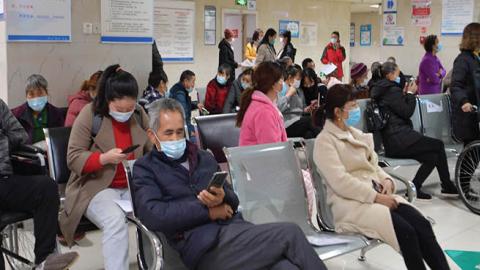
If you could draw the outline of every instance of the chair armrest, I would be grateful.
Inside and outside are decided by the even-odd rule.
[[[32,145],[22,144],[18,147],[18,151],[26,152],[31,153],[37,154],[38,153],[45,155],[46,154],[46,150],[45,152],[42,148]]]
[[[41,167],[45,167],[46,165],[46,152],[42,149],[38,147],[31,145],[22,144],[16,149],[10,153],[11,158],[19,161],[30,160],[37,161],[39,162]]]
[[[127,215],[127,221],[135,225],[137,229],[138,229],[147,237],[151,244],[153,250],[152,251],[152,264],[148,269],[159,270],[163,269],[164,267],[163,249],[163,245],[159,238],[158,238],[156,234],[151,231],[137,218],[132,215]]]
[[[398,175],[392,175],[395,179],[405,184],[407,191],[407,197],[409,202],[412,203],[413,203],[416,198],[416,188],[414,184],[410,181]]]

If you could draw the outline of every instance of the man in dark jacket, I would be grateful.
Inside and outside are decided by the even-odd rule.
[[[235,69],[239,66],[237,62],[235,61],[234,56],[233,46],[232,44],[234,40],[234,33],[229,29],[225,29],[224,34],[224,39],[222,39],[218,46],[219,52],[219,67],[223,64],[229,65],[232,71],[232,72],[228,82],[229,82],[230,85],[235,79]]]
[[[382,131],[382,137],[386,155],[393,158],[408,158],[416,160],[422,164],[416,174],[413,182],[417,189],[417,198],[424,200],[431,200],[431,195],[424,192],[421,188],[426,178],[430,175],[434,168],[437,168],[441,182],[441,193],[445,196],[458,196],[458,191],[451,181],[444,144],[441,140],[436,139],[425,136],[414,130],[411,118],[415,111],[417,102],[416,99],[417,87],[414,82],[406,86],[405,91],[400,88],[398,84],[400,72],[397,65],[393,63],[388,62],[382,65],[382,71],[383,79],[374,84],[371,94],[371,98],[377,102],[382,110],[389,115],[387,125]]]
[[[15,150],[20,144],[26,144],[28,137],[25,131],[4,102],[0,98],[0,150],[0,191],[0,214],[7,212],[28,212],[33,214],[35,242],[35,263],[38,265],[43,265],[44,269],[66,269],[78,257],[78,253],[69,253],[62,255],[50,255],[55,251],[58,213],[59,209],[59,198],[58,189],[56,183],[48,177],[43,175],[23,176],[13,174],[10,158],[10,151]],[[3,256],[0,251],[0,269],[4,269]],[[55,268],[55,262],[59,264]]]
[[[150,230],[159,231],[165,234],[169,242],[180,254],[183,261],[188,268],[201,270],[214,269],[251,269],[291,269],[320,270],[326,268],[297,225],[284,223],[256,225],[244,221],[237,211],[239,200],[229,184],[225,184],[224,187],[207,189],[208,184],[214,173],[218,171],[219,167],[213,156],[208,152],[199,150],[196,145],[185,140],[183,125],[184,119],[181,105],[170,99],[163,99],[150,107],[151,124],[148,133],[149,138],[156,148],[136,162],[133,171],[133,187],[135,191],[135,201],[139,218]]]

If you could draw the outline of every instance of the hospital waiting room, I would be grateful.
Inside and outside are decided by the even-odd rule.
[[[480,0],[44,0],[0,0],[0,270],[439,270],[480,270]]]

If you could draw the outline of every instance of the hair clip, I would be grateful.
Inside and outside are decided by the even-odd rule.
[[[116,69],[115,73],[116,71],[117,73],[123,70],[122,69],[120,66]]]

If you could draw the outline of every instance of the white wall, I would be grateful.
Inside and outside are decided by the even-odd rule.
[[[67,44],[57,43],[42,44],[38,43],[7,43],[8,63],[8,103],[10,107],[16,106],[25,101],[24,81],[31,73],[39,73],[45,76],[49,83],[49,89],[50,101],[57,106],[67,106],[67,96],[78,91],[82,82],[97,70],[105,68],[109,65],[119,63],[127,71],[131,72],[137,79],[140,86],[140,92],[146,86],[148,75],[151,69],[151,45],[112,45],[100,44],[98,35],[84,35],[82,31],[84,22],[100,24],[100,0],[72,0],[72,31],[73,41]],[[2,43],[0,41],[0,74],[3,74],[1,65],[3,58],[1,54]],[[0,89],[3,97],[5,96],[4,90]]]
[[[439,36],[441,30],[442,0],[432,0],[432,25],[427,28],[427,34],[421,34],[421,28],[411,25],[411,1],[399,0],[398,5],[397,26],[405,27],[406,33],[405,42],[405,46],[381,46],[381,31],[382,17],[378,13],[364,13],[352,14],[352,20],[356,25],[356,43],[354,48],[351,48],[351,62],[364,62],[368,66],[375,61],[384,61],[390,56],[394,56],[405,74],[417,75],[420,61],[425,52],[423,46],[418,42],[421,35],[437,34],[444,48],[438,55],[444,66],[448,70],[452,68],[454,59],[458,55],[459,51],[458,46],[462,36],[455,36],[451,37]],[[372,24],[372,46],[368,47],[359,47],[360,36],[359,29],[361,24]],[[480,6],[480,0],[475,0],[476,9],[475,12],[475,21],[479,22]]]
[[[8,97],[8,90],[7,69],[7,55],[6,34],[6,25],[5,21],[0,21],[0,98],[4,100],[5,101],[7,101]]]

